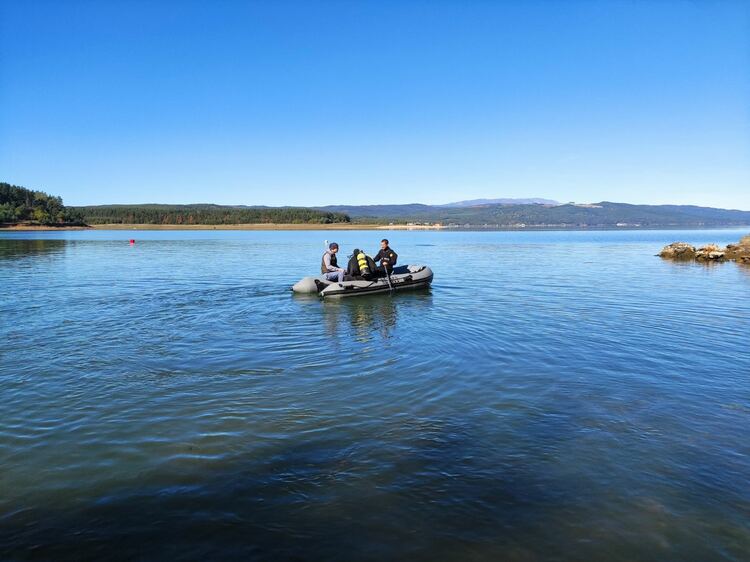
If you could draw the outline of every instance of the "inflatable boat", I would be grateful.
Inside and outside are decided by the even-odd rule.
[[[323,275],[315,277],[305,277],[292,286],[292,290],[296,293],[316,293],[323,297],[342,297],[366,295],[411,289],[427,288],[433,280],[433,272],[429,267],[422,265],[405,265],[395,267],[389,277],[381,277],[370,280],[360,279],[340,282],[327,280]]]

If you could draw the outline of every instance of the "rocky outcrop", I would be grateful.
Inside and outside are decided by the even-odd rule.
[[[729,244],[725,249],[715,244],[708,244],[697,248],[685,242],[676,242],[664,247],[658,255],[665,259],[684,261],[717,262],[729,260],[743,263],[750,264],[750,235],[744,237],[736,244]]]
[[[708,244],[697,249],[695,257],[696,261],[724,261],[726,251],[715,244]]]
[[[661,257],[666,259],[681,260],[694,260],[696,255],[696,249],[692,245],[682,242],[675,242],[663,248],[659,255]]]
[[[750,236],[744,236],[738,244],[731,244],[726,247],[726,258],[742,263],[746,263],[750,264]]]

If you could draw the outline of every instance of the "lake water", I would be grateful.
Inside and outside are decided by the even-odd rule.
[[[374,253],[382,232],[112,231],[0,234],[0,560],[251,560],[749,560],[750,548],[750,267],[733,264],[674,264],[653,256],[670,241],[729,243],[750,230],[709,231],[479,232],[388,232],[400,263],[427,263],[436,273],[429,291],[331,301],[292,296],[288,287],[302,276],[317,273],[325,239],[339,241],[344,255],[357,246]]]

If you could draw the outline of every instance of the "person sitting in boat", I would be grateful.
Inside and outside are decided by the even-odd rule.
[[[369,256],[359,249],[355,249],[348,263],[347,271],[347,275],[354,279],[364,279],[368,280],[374,278],[376,273],[376,264],[372,257]]]
[[[328,281],[338,281],[339,283],[344,281],[345,271],[343,268],[338,267],[336,255],[339,249],[339,245],[333,241],[322,257],[321,268],[321,272]]]
[[[385,275],[386,272],[391,273],[397,261],[398,255],[389,247],[389,243],[388,239],[382,239],[379,252],[375,255],[374,260],[376,262],[380,261],[380,266],[378,267],[378,271]]]

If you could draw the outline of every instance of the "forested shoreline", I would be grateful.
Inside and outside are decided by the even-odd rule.
[[[152,224],[199,225],[264,224],[327,224],[350,223],[349,215],[340,212],[324,211],[300,207],[259,207],[227,206],[207,204],[183,205],[144,204],[142,205],[111,205],[72,207],[74,211],[80,213],[88,224]]]
[[[65,206],[61,197],[0,181],[0,226],[44,226],[57,227],[108,224],[198,225],[271,224],[333,224],[350,223],[350,218],[346,213],[299,207],[261,207],[227,206],[208,204],[184,205],[169,205],[153,204],[129,205]]]
[[[440,226],[450,228],[472,227],[495,228],[650,228],[667,227],[706,228],[750,225],[750,211],[691,206],[663,205],[638,205],[608,202],[592,204],[485,204],[473,206],[434,206],[421,204],[308,207],[279,207],[203,204],[130,204],[83,206],[65,206],[61,197],[7,183],[0,183],[0,227],[48,226],[53,227],[103,225],[172,225],[184,227],[206,225],[391,225]]]
[[[4,182],[0,182],[0,225],[12,225],[22,223],[34,225],[55,226],[80,226],[84,225],[83,215],[71,208],[64,205],[61,197],[51,195],[42,191],[31,190]]]

